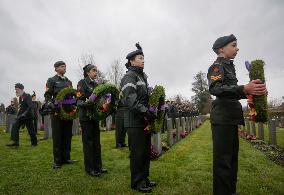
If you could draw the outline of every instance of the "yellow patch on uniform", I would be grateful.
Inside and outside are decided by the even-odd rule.
[[[77,91],[76,93],[76,97],[78,97],[78,98],[82,96],[83,95],[79,92],[81,91]]]
[[[211,79],[215,81],[218,80],[219,80],[223,77],[221,75],[213,76],[212,74]]]

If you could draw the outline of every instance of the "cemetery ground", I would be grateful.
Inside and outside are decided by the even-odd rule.
[[[129,153],[127,148],[122,150],[118,150],[114,148],[114,131],[108,132],[101,132],[102,157],[104,167],[108,169],[109,173],[105,174],[98,178],[93,178],[85,174],[84,168],[81,136],[73,136],[71,157],[80,161],[76,164],[72,165],[64,165],[60,170],[52,170],[52,163],[53,159],[52,152],[52,140],[40,141],[37,147],[31,147],[28,135],[26,131],[21,131],[20,136],[20,146],[17,148],[9,148],[4,145],[9,141],[9,135],[3,132],[3,125],[0,129],[0,194],[12,194],[10,195],[23,194],[34,195],[41,194],[106,194],[140,194],[130,189]],[[159,185],[153,190],[153,194],[176,194],[180,195],[187,194],[212,194],[212,145],[210,124],[207,120],[202,126],[196,129],[188,136],[176,144],[168,151],[157,160],[151,162],[150,178],[156,181]],[[251,144],[240,138],[239,169],[237,190],[238,194],[284,194],[284,169],[280,166],[267,159],[263,153],[253,148]],[[39,138],[44,134],[40,131]]]

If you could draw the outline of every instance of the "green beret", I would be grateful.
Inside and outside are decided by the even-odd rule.
[[[126,57],[127,60],[130,60],[134,58],[135,56],[140,55],[144,55],[141,47],[139,44],[140,43],[136,43],[137,50],[130,52]]]
[[[16,83],[15,86],[15,88],[18,88],[22,90],[24,89],[24,85],[20,83]]]
[[[56,63],[55,61],[54,67],[56,68],[62,65],[66,65],[64,61],[57,61]]]
[[[218,49],[223,47],[232,42],[237,40],[235,36],[232,34],[228,36],[219,37],[214,43],[212,48],[215,53],[217,53]]]

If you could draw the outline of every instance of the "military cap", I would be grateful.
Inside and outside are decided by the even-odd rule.
[[[24,89],[24,85],[20,83],[16,83],[15,86],[15,88],[18,88],[23,90]]]
[[[223,47],[232,42],[237,40],[235,36],[232,34],[228,36],[219,37],[214,43],[212,48],[215,53],[217,53],[218,49]]]
[[[91,64],[88,64],[83,67],[84,72],[88,72],[93,69],[96,69],[97,71],[97,67],[96,66]]]
[[[136,43],[135,45],[137,48],[137,50],[130,52],[126,57],[127,60],[130,60],[137,55],[144,55],[141,47],[139,43]]]
[[[66,65],[64,61],[57,61],[56,63],[55,61],[54,67],[56,68],[62,65]]]

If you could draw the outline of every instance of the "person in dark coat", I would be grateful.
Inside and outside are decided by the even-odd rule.
[[[6,108],[5,113],[8,114],[13,115],[17,115],[17,109],[16,108],[13,100],[11,100],[11,104]]]
[[[149,179],[150,156],[151,148],[151,134],[144,129],[150,122],[156,118],[156,113],[149,109],[149,98],[147,77],[143,70],[144,68],[144,55],[141,48],[139,44],[136,44],[137,50],[132,52],[128,54],[126,58],[129,61],[125,64],[128,70],[121,80],[120,89],[122,96],[121,100],[122,102],[122,106],[126,108],[124,112],[124,125],[126,129],[129,138],[130,150],[130,160],[131,182],[131,187],[137,191],[146,192],[151,192],[153,187],[157,184]]]
[[[87,64],[83,69],[84,73],[84,79],[79,80],[77,87],[78,94],[79,100],[78,98],[77,104],[80,108],[79,113],[79,118],[82,130],[82,140],[83,144],[84,160],[85,170],[88,175],[96,177],[101,175],[103,173],[107,173],[107,169],[102,168],[100,136],[99,120],[95,119],[91,119],[87,114],[91,109],[90,105],[85,102],[88,100],[97,84],[95,80],[97,75],[97,67],[91,64]]]
[[[33,114],[34,118],[33,116],[33,121],[35,132],[37,135],[38,119],[39,104],[36,100],[36,95],[34,91],[31,97],[32,97],[32,110]]]
[[[37,139],[34,128],[32,120],[33,116],[32,107],[32,99],[30,95],[24,92],[24,87],[22,84],[19,83],[15,84],[15,89],[17,97],[19,97],[19,112],[18,112],[16,120],[12,127],[11,136],[11,142],[6,145],[10,147],[13,146],[19,146],[19,130],[21,126],[25,125],[27,128],[31,141],[31,146],[37,146]]]
[[[236,189],[238,165],[239,137],[238,139],[238,125],[244,125],[244,121],[242,107],[239,100],[246,98],[246,95],[262,95],[266,93],[266,86],[259,80],[253,80],[245,85],[238,85],[238,80],[236,76],[235,66],[232,60],[237,54],[239,50],[237,46],[237,39],[234,35],[232,35],[221,37],[214,42],[213,49],[218,56],[216,60],[209,68],[207,76],[209,83],[209,92],[217,98],[212,102],[211,121],[213,144],[213,193],[216,195],[227,195],[236,194]]]
[[[53,151],[54,161],[53,168],[56,169],[60,168],[64,164],[74,164],[78,160],[71,160],[70,154],[71,150],[72,130],[73,120],[64,120],[59,116],[60,109],[55,103],[55,99],[59,91],[67,87],[72,87],[72,82],[65,76],[66,70],[66,65],[64,61],[59,61],[54,64],[55,70],[57,74],[47,80],[46,89],[44,96],[47,103],[47,107],[52,110],[51,119],[52,132],[53,146]]]

